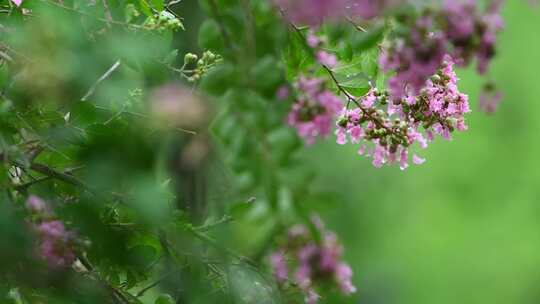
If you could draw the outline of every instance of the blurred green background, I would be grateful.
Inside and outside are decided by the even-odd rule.
[[[304,159],[317,168],[318,176],[314,189],[334,193],[333,198],[321,204],[327,218],[329,227],[336,230],[345,244],[347,260],[352,264],[359,292],[350,303],[539,303],[540,297],[540,144],[537,140],[540,133],[539,77],[540,73],[540,11],[523,1],[510,0],[503,11],[507,28],[500,36],[498,57],[493,62],[489,76],[503,90],[505,97],[497,112],[490,116],[478,111],[478,98],[483,82],[472,70],[460,71],[460,89],[469,95],[474,112],[468,116],[469,131],[455,136],[452,142],[439,141],[420,154],[428,159],[424,166],[414,166],[403,172],[395,167],[373,168],[368,159],[358,156],[352,146],[340,147],[331,142],[304,150]]]

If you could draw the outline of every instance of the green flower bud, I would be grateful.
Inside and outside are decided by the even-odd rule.
[[[198,57],[196,54],[190,53],[186,53],[184,57],[184,63],[187,64],[197,61]]]

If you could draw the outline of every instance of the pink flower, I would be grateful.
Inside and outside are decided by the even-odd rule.
[[[350,294],[355,293],[357,290],[355,286],[353,285],[351,280],[353,274],[352,270],[349,265],[348,265],[344,263],[340,263],[337,267],[335,274],[335,278],[343,293],[347,295]]]
[[[75,261],[75,255],[73,249],[73,243],[74,234],[66,230],[63,223],[60,221],[55,220],[41,223],[37,229],[40,234],[39,253],[42,258],[52,267],[68,267]]]
[[[321,40],[311,31],[310,30],[306,39],[308,45],[312,48],[316,48],[321,44]]]
[[[401,153],[400,154],[400,169],[403,170],[404,170],[409,167],[408,162],[408,153],[407,149],[402,149]]]
[[[274,276],[275,276],[277,281],[280,282],[284,282],[287,280],[288,276],[288,270],[284,255],[285,254],[281,251],[275,253],[270,256],[270,262],[273,269]]]
[[[285,85],[281,86],[280,86],[276,93],[276,95],[277,99],[282,101],[288,99],[290,94],[289,89],[289,87]]]
[[[26,203],[26,208],[30,211],[36,213],[44,213],[47,209],[47,205],[45,201],[39,197],[34,195],[30,195],[27,200]]]
[[[284,284],[287,277],[287,272],[286,265],[284,265],[285,255],[289,255],[289,261],[294,270],[294,280],[305,296],[305,303],[317,303],[320,297],[316,292],[316,288],[327,285],[329,283],[339,287],[343,294],[349,295],[357,290],[351,282],[352,276],[352,271],[348,265],[342,261],[342,256],[343,248],[336,235],[332,232],[327,230],[319,216],[312,216],[311,221],[322,237],[321,241],[317,242],[314,237],[305,226],[295,226],[290,229],[287,243],[282,246],[280,250],[270,256],[270,260],[276,279],[279,284]]]
[[[10,0],[18,7],[22,4],[23,0]]]
[[[296,128],[299,136],[303,138],[307,145],[314,144],[318,137],[326,137],[331,133],[336,115],[342,106],[341,100],[333,93],[324,89],[322,80],[318,79],[300,77],[296,84],[300,94],[299,98],[293,105],[291,110],[288,115],[288,124]]]
[[[316,293],[313,289],[309,289],[307,292],[306,298],[305,300],[306,304],[316,304],[320,298],[320,295]]]
[[[319,63],[329,68],[334,68],[337,64],[337,60],[336,56],[325,51],[320,50],[320,51],[317,52],[316,56]]]
[[[417,165],[421,165],[422,164],[426,161],[425,158],[422,158],[415,154],[413,154],[413,163]]]

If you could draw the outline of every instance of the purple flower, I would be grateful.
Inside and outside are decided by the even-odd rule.
[[[47,205],[45,201],[39,197],[34,195],[30,195],[27,200],[26,203],[26,208],[30,211],[38,214],[43,213],[47,211]]]
[[[280,251],[275,253],[270,256],[270,261],[273,271],[275,277],[278,282],[284,282],[287,280],[288,276],[288,270],[284,254],[282,251]]]
[[[425,158],[422,158],[420,157],[416,154],[414,154],[413,157],[413,161],[416,165],[420,165],[424,163],[426,161]]]
[[[300,77],[296,85],[301,95],[293,105],[288,117],[288,124],[296,128],[299,136],[303,138],[307,145],[314,144],[318,137],[327,137],[331,132],[335,116],[342,106],[341,100],[333,93],[324,89],[323,82],[319,79],[313,79]]]
[[[289,89],[290,88],[286,85],[282,85],[284,86],[280,86],[276,93],[276,95],[277,99],[281,101],[286,100],[288,99],[290,94]]]
[[[453,130],[463,131],[467,129],[464,116],[470,109],[467,96],[459,92],[457,85],[458,79],[453,69],[454,61],[449,55],[445,55],[438,69],[425,83],[417,95],[410,94],[399,100],[392,100],[389,93],[371,90],[364,96],[358,100],[357,109],[342,109],[336,124],[337,143],[343,144],[350,140],[353,143],[366,142],[371,142],[373,146],[369,149],[368,156],[373,158],[372,164],[378,168],[386,164],[399,163],[399,167],[403,170],[409,167],[409,151],[412,144],[417,144],[423,149],[427,148],[429,142],[433,140],[434,133],[450,140]],[[425,160],[413,154],[413,163],[418,165],[424,162]],[[366,149],[365,143],[362,143],[358,153],[363,155]],[[385,112],[383,105],[388,104]]]
[[[353,274],[352,270],[348,264],[344,263],[340,263],[337,267],[335,274],[335,278],[343,293],[347,295],[350,294],[355,293],[357,290],[355,286],[353,285],[351,280]]]
[[[337,64],[337,60],[336,56],[325,51],[320,50],[320,51],[317,52],[316,56],[319,63],[329,68],[334,68]]]
[[[308,35],[306,39],[307,44],[312,48],[316,48],[321,44],[321,40],[312,32],[314,31],[309,31]]]
[[[288,269],[285,263],[285,256],[289,256],[290,265],[294,272],[294,280],[298,286],[304,293],[306,303],[316,303],[320,297],[317,293],[316,290],[320,283],[329,283],[334,284],[346,295],[353,293],[357,290],[351,282],[352,272],[349,266],[342,261],[343,248],[336,235],[332,232],[326,229],[321,219],[317,216],[312,216],[311,219],[313,225],[319,232],[322,237],[321,243],[314,240],[313,236],[305,226],[301,225],[297,225],[290,229],[287,243],[276,252],[270,256],[270,262],[276,279],[279,284],[284,284],[287,278]]]
[[[421,89],[425,86],[427,79],[434,74],[441,65],[446,51],[446,38],[442,33],[434,30],[434,22],[431,16],[425,16],[418,19],[412,26],[409,37],[399,38],[382,52],[379,59],[379,64],[384,72],[394,71],[397,73],[389,79],[388,85],[392,100],[400,100],[408,95],[417,95]]]
[[[60,221],[56,220],[41,223],[37,228],[40,235],[39,252],[40,256],[52,267],[68,267],[74,262],[75,256],[72,243],[75,235],[71,232],[66,230],[63,223]]]
[[[320,298],[320,295],[316,293],[313,289],[309,289],[307,292],[305,300],[306,304],[316,304]]]

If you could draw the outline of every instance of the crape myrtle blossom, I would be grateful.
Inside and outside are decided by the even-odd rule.
[[[409,151],[411,146],[416,143],[422,148],[427,148],[429,142],[433,140],[435,135],[439,135],[448,140],[452,138],[450,134],[456,130],[464,132],[467,128],[465,122],[464,115],[470,111],[467,95],[460,93],[457,87],[458,79],[453,69],[454,63],[450,56],[446,54],[442,65],[435,75],[426,81],[425,87],[421,89],[418,95],[409,95],[397,101],[391,99],[388,92],[380,92],[375,89],[371,90],[359,100],[357,109],[343,109],[337,123],[337,143],[343,145],[349,141],[360,146],[358,153],[372,157],[374,167],[381,167],[386,164],[399,163],[401,170],[406,169],[409,165]],[[414,164],[422,164],[426,160],[413,153],[412,158]],[[367,142],[371,143],[371,149],[366,146]]]
[[[434,23],[433,17],[429,16],[424,16],[417,19],[410,29],[410,34],[406,37],[399,37],[382,51],[379,60],[379,65],[384,72],[395,71],[395,75],[390,78],[388,82],[389,91],[393,100],[398,100],[406,95],[411,94],[416,95],[425,84],[427,79],[434,74],[441,64],[443,58],[446,53],[445,46],[445,36],[440,32],[435,32],[431,31]]]
[[[52,221],[46,221],[41,223],[37,228],[40,237],[39,246],[39,252],[41,257],[48,263],[50,267],[57,268],[69,267],[75,260],[75,255],[73,249],[73,244],[75,236],[73,232],[67,230],[62,222],[58,220],[54,220]]]
[[[66,229],[63,222],[52,218],[52,215],[46,202],[41,198],[31,194],[26,201],[26,208],[38,217],[40,222],[32,224],[38,237],[37,247],[36,250],[39,257],[45,261],[52,268],[63,268],[71,266],[75,259],[74,247],[75,237],[75,233]]]
[[[442,26],[453,49],[453,54],[454,58],[460,58],[460,65],[467,65],[474,56],[478,62],[478,72],[484,74],[487,70],[489,62],[495,55],[496,34],[504,28],[504,23],[500,14],[500,10],[503,0],[491,0],[488,4],[486,11],[482,14],[479,11],[476,1],[472,0],[464,0],[460,1],[452,0],[446,0],[441,15],[441,19],[446,21]]]
[[[27,199],[26,203],[25,205],[28,210],[29,211],[36,214],[43,214],[47,212],[48,208],[48,207],[45,201],[41,198],[35,195],[30,195]]]
[[[348,295],[356,292],[356,288],[351,281],[353,273],[349,265],[342,261],[343,248],[336,235],[332,232],[327,230],[318,216],[312,216],[312,224],[320,235],[320,241],[316,241],[314,236],[306,226],[302,225],[293,226],[289,231],[287,239],[281,248],[270,256],[270,264],[277,282],[284,286],[289,283],[293,283],[299,287],[305,295],[305,302],[309,304],[317,303],[320,297],[316,290],[316,286],[320,283],[333,283],[343,294]]]
[[[476,1],[470,0],[447,1],[438,9],[421,9],[414,14],[398,15],[396,28],[386,39],[380,47],[379,68],[390,76],[385,90],[371,89],[365,96],[358,98],[353,96],[342,87],[334,75],[333,69],[338,65],[337,58],[323,49],[324,40],[316,36],[313,29],[309,29],[306,39],[307,45],[312,48],[315,59],[321,67],[329,73],[338,90],[347,100],[347,107],[336,110],[339,98],[330,91],[326,90],[322,79],[307,79],[301,76],[296,87],[300,95],[289,115],[289,124],[297,129],[300,136],[309,144],[314,143],[317,137],[325,137],[328,133],[328,121],[339,112],[336,129],[337,143],[342,145],[348,142],[359,145],[358,153],[372,158],[374,167],[381,167],[386,164],[398,164],[402,170],[407,168],[411,159],[414,164],[423,164],[425,160],[410,149],[415,143],[424,150],[437,134],[450,141],[453,131],[467,131],[464,115],[470,111],[468,97],[458,90],[454,65],[467,66],[474,58],[478,63],[478,71],[483,74],[495,53],[496,34],[504,27],[499,13],[502,0],[490,0],[484,12],[480,10]],[[354,8],[364,7],[368,12],[370,4],[376,11],[403,1],[346,1],[348,13]],[[496,94],[483,94],[480,107],[487,112],[493,111],[501,97]],[[284,16],[291,17],[288,11]]]
[[[476,0],[447,0],[439,11],[426,10],[416,18],[408,17],[397,26],[401,29],[384,46],[379,58],[379,62],[383,71],[396,73],[387,81],[392,100],[398,100],[409,94],[416,95],[441,64],[445,54],[450,54],[458,65],[463,66],[468,65],[474,57],[478,60],[478,73],[484,74],[487,70],[490,61],[495,54],[496,35],[503,27],[503,22],[499,12],[502,0],[491,0],[485,12],[480,13]]]
[[[297,100],[294,103],[288,117],[288,124],[297,129],[298,136],[302,137],[307,144],[313,144],[318,137],[327,137],[332,131],[336,115],[342,107],[342,103],[339,97],[325,88],[323,79],[315,78],[309,78],[301,76],[295,84],[295,86],[299,93]]]

